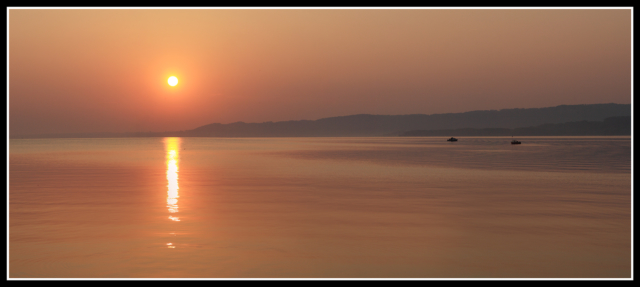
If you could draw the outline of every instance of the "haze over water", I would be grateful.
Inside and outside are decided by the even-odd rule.
[[[629,278],[631,274],[631,137],[521,137],[522,145],[510,145],[511,137],[470,137],[451,144],[442,137],[406,138],[142,138],[69,139],[10,139],[9,157],[9,278],[168,278],[262,278],[275,277],[298,278],[377,278],[396,277],[419,278],[481,278],[485,277],[548,278]]]

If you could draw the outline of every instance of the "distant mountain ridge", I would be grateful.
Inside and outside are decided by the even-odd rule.
[[[203,126],[184,132],[184,136],[243,137],[263,137],[267,136],[280,137],[313,136],[379,136],[398,135],[405,131],[418,130],[452,129],[465,128],[513,128],[534,126],[549,123],[562,123],[576,121],[601,121],[608,117],[623,116],[631,116],[631,104],[593,104],[591,105],[566,105],[544,108],[510,109],[426,115],[422,114],[404,115],[373,115],[365,114],[326,118],[313,121],[308,120],[256,123],[245,123],[241,122],[226,124],[212,124]]]
[[[570,105],[561,105],[557,107],[471,111],[465,113],[393,115],[377,115],[363,114],[307,120],[254,123],[239,122],[227,124],[213,123],[187,131],[136,133],[85,133],[32,136],[32,137],[146,137],[169,136],[194,137],[330,137],[353,136],[397,136],[408,131],[421,130],[444,130],[468,128],[476,129],[493,128],[509,129],[536,126],[544,124],[553,124],[583,121],[602,121],[606,118],[624,116],[631,116],[631,104],[608,104]]]

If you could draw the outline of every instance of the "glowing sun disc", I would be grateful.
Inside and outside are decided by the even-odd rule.
[[[171,86],[173,86],[177,85],[178,81],[178,79],[174,76],[170,76],[168,80],[168,84]]]

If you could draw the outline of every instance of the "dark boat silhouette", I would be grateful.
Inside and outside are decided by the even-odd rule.
[[[459,140],[453,137],[449,138],[451,139],[447,139],[447,141],[454,142]]]
[[[512,144],[521,144],[521,142],[516,140],[512,140],[511,143]]]

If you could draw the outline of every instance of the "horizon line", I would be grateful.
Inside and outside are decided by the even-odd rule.
[[[346,117],[357,116],[414,116],[419,115],[426,116],[441,115],[462,114],[474,112],[497,112],[505,110],[515,110],[538,109],[555,108],[565,106],[605,105],[632,105],[631,103],[627,104],[613,103],[598,103],[596,104],[576,104],[572,105],[564,104],[554,106],[535,108],[512,108],[483,110],[475,110],[463,112],[451,113],[417,114],[353,114],[338,116],[325,117],[312,120],[308,120],[304,119],[298,120],[266,121],[260,122],[246,122],[240,121],[225,123],[211,123],[202,125],[189,129],[166,131],[131,131],[127,132],[117,131],[107,131],[97,132],[93,131],[83,132],[44,133],[21,134],[12,136],[10,134],[9,123],[7,120],[7,139],[22,137],[28,137],[32,138],[43,137],[81,135],[88,135],[93,134],[97,135],[112,134],[116,135],[117,134],[123,135],[128,134],[139,134],[162,133],[172,133],[192,131],[199,128],[211,125],[250,124],[280,123],[287,122],[300,122],[305,121],[312,122],[326,119]],[[633,120],[633,108],[631,111],[632,122]]]

